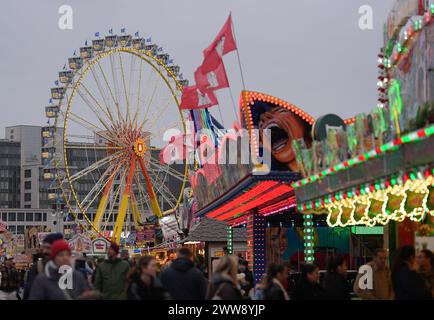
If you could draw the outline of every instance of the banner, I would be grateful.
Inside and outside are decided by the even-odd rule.
[[[92,241],[92,253],[95,254],[106,254],[110,244],[105,238],[97,238]]]
[[[69,245],[70,245],[72,251],[76,253],[91,253],[91,240],[88,236],[81,234],[77,234],[69,241]]]
[[[16,252],[23,252],[21,251],[25,250],[25,238],[24,234],[16,234],[15,236],[14,234],[13,240],[14,248]]]

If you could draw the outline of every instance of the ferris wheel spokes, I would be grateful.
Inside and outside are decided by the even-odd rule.
[[[112,183],[114,178],[116,175],[120,167],[120,165],[118,162],[116,169],[113,168],[113,166],[106,169],[88,194],[83,200],[80,204],[80,205],[84,210],[88,210],[93,203],[94,203],[96,199],[100,197],[102,192],[103,192],[98,208],[98,210],[104,198],[105,192],[108,189],[110,189]],[[87,198],[91,198],[89,197],[94,194],[95,193],[94,197],[84,206],[85,201],[87,201]],[[106,181],[105,179],[106,177],[109,172],[111,172],[110,175]],[[98,215],[98,211],[97,209],[97,213]]]
[[[95,225],[99,228],[103,216],[106,210],[109,199],[110,191],[111,191],[113,182],[119,170],[119,163],[118,166],[115,171],[114,169],[112,172],[109,178],[108,178],[104,187],[104,191],[102,195],[93,221]],[[123,161],[122,164],[124,163]]]
[[[115,242],[119,243],[125,218],[130,196],[131,186],[133,181],[136,164],[136,158],[134,155],[131,159],[129,170],[129,173],[127,177],[124,191],[119,207],[118,215],[115,224],[112,237]]]
[[[111,155],[101,159],[93,163],[93,164],[86,168],[77,172],[70,176],[69,180],[71,183],[76,181],[78,179],[105,165],[109,164],[110,162],[114,161],[119,158],[123,155],[123,151],[119,151]]]
[[[142,157],[138,158],[142,173],[144,175],[145,183],[148,193],[151,204],[152,209],[155,215],[159,218],[163,217],[162,216],[161,210],[159,204],[158,205],[158,200],[155,194],[155,192],[152,185],[151,180],[148,173],[143,161]]]

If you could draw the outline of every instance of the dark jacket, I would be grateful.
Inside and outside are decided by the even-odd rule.
[[[216,274],[211,281],[208,288],[206,298],[208,300],[210,300],[217,296],[223,300],[242,300],[242,295],[241,290],[235,286],[232,280],[219,274]]]
[[[32,284],[29,296],[29,300],[76,300],[84,292],[89,289],[88,283],[81,273],[75,270],[73,271],[72,278],[72,289],[66,289],[62,290],[59,285],[59,280],[62,275],[52,261],[46,264],[44,272],[38,274]]]
[[[346,280],[343,276],[337,273],[327,273],[324,281],[325,295],[326,300],[351,300],[351,295],[350,297],[351,290],[350,286]]]
[[[31,288],[32,285],[38,274],[44,272],[46,261],[42,260],[38,260],[33,264],[29,270],[28,270],[24,287],[23,298],[23,300],[28,300]]]
[[[246,270],[245,272],[244,270],[245,278],[245,284],[244,282],[241,286],[244,291],[245,295],[247,296],[254,285],[254,279],[253,274],[250,270]]]
[[[321,284],[312,283],[306,279],[302,278],[298,283],[296,286],[294,293],[294,299],[297,300],[320,300],[325,299],[325,294],[323,288],[319,285]]]
[[[432,298],[431,293],[428,289],[423,278],[415,271],[411,269],[405,264],[397,268],[396,274],[394,274],[392,282],[395,295],[395,300],[428,300]]]
[[[7,267],[3,264],[0,268],[1,276],[2,274],[0,290],[1,290],[5,292],[11,292],[18,289],[19,283],[19,274],[16,268],[11,266],[12,267]]]
[[[285,298],[285,294],[281,287],[277,284],[273,282],[272,283],[267,285],[263,290],[264,300],[286,300]]]
[[[134,275],[131,281],[128,286],[127,293],[127,300],[169,300],[170,296],[163,286],[161,282],[158,278],[152,278],[149,286],[142,281],[138,275]]]
[[[103,262],[97,267],[96,272],[95,279],[94,288],[100,292],[102,299],[109,300],[124,300],[126,297],[126,285],[127,275],[129,271],[129,265],[126,261],[119,259],[113,260],[107,260]]]
[[[177,300],[203,300],[205,297],[207,286],[207,281],[200,270],[196,268],[191,260],[184,258],[177,258],[171,263],[170,267],[164,269],[160,275],[160,279],[164,286],[168,291],[172,299]]]

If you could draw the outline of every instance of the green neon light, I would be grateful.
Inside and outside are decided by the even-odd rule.
[[[401,131],[400,128],[399,121],[399,117],[402,112],[402,103],[401,90],[399,82],[395,79],[394,78],[388,92],[389,102],[389,106],[391,111],[390,115],[391,119],[391,121],[395,121],[396,128],[398,133],[399,136]]]
[[[353,234],[362,235],[383,235],[384,233],[384,227],[382,226],[367,227],[365,226],[353,226],[352,228],[351,226],[351,231]]]

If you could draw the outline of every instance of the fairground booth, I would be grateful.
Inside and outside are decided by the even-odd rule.
[[[385,27],[385,45],[379,57],[379,75],[378,80],[379,100],[378,107],[369,114],[356,115],[354,122],[345,124],[337,116],[329,115],[314,127],[314,142],[309,146],[298,140],[294,145],[298,162],[306,177],[294,183],[298,211],[303,213],[306,235],[304,239],[308,260],[312,260],[312,256],[316,251],[316,239],[307,232],[318,217],[326,217],[327,226],[336,229],[350,229],[360,233],[381,235],[381,246],[389,248],[392,258],[397,247],[408,244],[420,249],[434,250],[434,69],[434,26],[433,21],[434,5],[433,1],[397,1]]]

